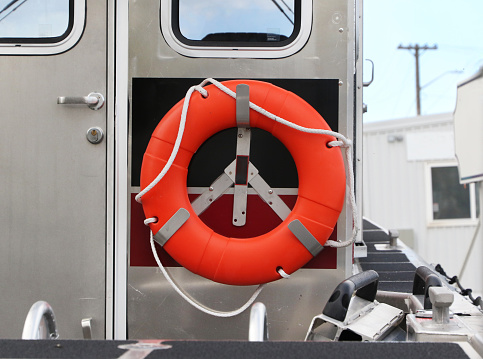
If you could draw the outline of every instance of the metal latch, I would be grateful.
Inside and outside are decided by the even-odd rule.
[[[93,92],[85,96],[61,96],[57,98],[57,104],[70,105],[86,105],[93,110],[98,110],[102,108],[105,102],[104,96],[101,93]]]

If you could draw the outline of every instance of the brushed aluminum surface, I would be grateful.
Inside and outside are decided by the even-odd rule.
[[[180,297],[171,287],[157,268],[130,267],[128,295],[129,338],[134,339],[163,338],[167,339],[248,340],[250,310],[232,318],[217,318],[198,311]],[[321,312],[328,297],[339,281],[334,270],[302,269],[292,274],[290,279],[282,279],[267,285],[256,300],[266,305],[269,340],[303,340],[313,317]],[[190,295],[203,304],[221,311],[233,310],[243,305],[255,290],[257,286],[241,287],[219,284],[193,274],[184,268],[167,268],[171,275]]]
[[[106,94],[107,2],[88,0],[87,19],[82,39],[71,49],[55,56],[0,56],[2,129],[0,139],[0,220],[2,230],[0,236],[0,301],[7,310],[1,314],[0,338],[20,338],[23,322],[31,305],[38,300],[46,300],[55,310],[57,323],[63,339],[82,338],[81,319],[92,317],[93,338],[105,338],[106,216],[106,141],[94,147],[86,139],[86,129],[97,126],[106,128],[106,108],[94,112],[86,106],[60,106],[56,104],[57,97],[66,94],[86,94],[95,90]]]

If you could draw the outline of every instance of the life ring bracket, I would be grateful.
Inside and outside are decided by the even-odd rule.
[[[160,229],[155,235],[154,233],[154,239],[157,243],[163,247],[168,241],[181,227],[190,217],[189,211],[184,208],[180,208]]]
[[[288,226],[289,229],[293,234],[300,242],[311,254],[314,257],[321,252],[324,248],[303,224],[297,219],[289,223]]]

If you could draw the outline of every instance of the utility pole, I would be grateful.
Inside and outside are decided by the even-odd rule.
[[[405,46],[399,45],[397,49],[414,50],[414,53],[416,65],[416,89],[417,111],[418,117],[421,113],[420,93],[421,91],[420,80],[419,61],[419,57],[421,53],[421,51],[428,50],[435,50],[438,48],[437,45],[429,46],[428,45],[420,46],[418,44],[414,45]]]

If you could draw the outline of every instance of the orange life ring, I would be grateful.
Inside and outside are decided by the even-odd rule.
[[[268,131],[282,142],[292,155],[297,168],[299,179],[298,199],[291,213],[280,225],[269,232],[254,238],[229,238],[216,233],[202,222],[191,207],[187,191],[187,168],[194,153],[210,137],[220,131],[236,126],[236,109],[235,100],[212,85],[204,87],[210,95],[206,98],[196,91],[191,96],[184,135],[175,161],[163,179],[151,190],[142,197],[142,206],[147,218],[157,217],[158,221],[149,225],[155,235],[171,217],[181,208],[187,209],[191,216],[164,245],[164,249],[180,264],[192,272],[217,282],[235,285],[250,285],[270,282],[282,278],[276,269],[281,268],[290,274],[306,264],[313,256],[288,228],[290,222],[298,219],[322,246],[329,237],[337,221],[343,206],[346,186],[344,165],[340,149],[326,147],[327,143],[336,139],[331,136],[303,133],[276,122],[250,109],[250,126]],[[293,123],[306,127],[331,130],[319,113],[297,95],[268,83],[250,80],[233,80],[222,83],[234,92],[238,84],[247,84],[250,88],[250,101],[270,112]],[[156,177],[167,162],[176,139],[183,103],[183,99],[173,107],[160,122],[153,133],[143,159],[141,174],[141,188],[148,186]]]

